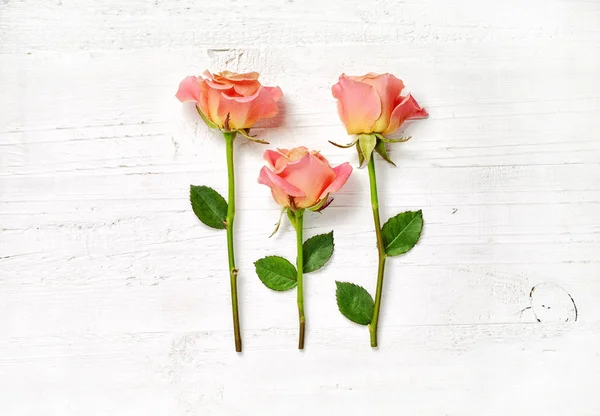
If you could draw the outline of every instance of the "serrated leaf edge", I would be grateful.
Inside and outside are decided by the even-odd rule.
[[[253,263],[255,267],[255,272],[257,276],[263,285],[269,289],[278,292],[283,292],[291,290],[297,287],[297,277],[296,278],[294,286],[291,287],[287,289],[275,289],[270,287],[266,284],[265,283],[258,272],[257,267],[257,263],[261,260],[267,259],[267,258],[271,257],[275,257],[280,258],[287,261],[294,268],[295,272],[295,276],[297,276],[297,271],[296,267],[293,264],[293,263],[288,260],[284,257],[275,255],[270,255],[257,260]],[[283,276],[281,276],[285,278],[287,277]]]
[[[390,255],[387,253],[388,247],[400,237],[404,232],[413,222],[417,218],[421,218],[422,222],[422,211],[421,209],[417,211],[406,211],[399,213],[392,217],[382,226],[382,231],[389,222],[400,215],[408,213],[414,213],[419,214],[414,217],[404,228],[401,233],[396,236],[391,242],[391,243],[384,246],[384,250],[387,255],[393,257],[398,256],[396,255]],[[419,242],[422,232],[422,228],[421,226],[415,245]],[[412,249],[412,247],[407,251],[403,253],[397,255],[404,254]]]
[[[309,271],[304,270],[305,265],[303,263],[303,273],[307,274],[308,273],[312,273],[319,270],[327,264],[331,258],[335,249],[335,243],[334,234],[333,230],[328,233],[324,233],[316,235],[310,238],[303,242],[303,248],[304,250],[304,245],[309,241],[315,238],[325,235],[330,235],[331,233],[332,243],[332,249],[331,254],[330,254],[322,265],[316,269]]]
[[[342,311],[340,305],[338,293],[341,286],[345,284],[359,288],[365,291],[370,297],[372,302],[374,303],[373,297],[371,295],[365,288],[359,285],[349,282],[347,282],[335,281],[336,285],[336,303],[338,307],[339,312],[345,317],[352,322],[357,323],[355,324],[366,326],[371,324],[372,322],[373,317],[369,317],[363,314],[365,316],[368,318],[369,322],[364,324],[362,323],[356,322],[353,320],[347,317]]]
[[[214,192],[225,201],[225,206],[228,207],[228,204],[224,197],[217,191],[213,188],[205,185],[190,185],[189,199],[192,206],[192,210],[198,219],[205,225],[214,229],[227,229],[227,224],[226,220],[222,221],[224,227],[215,227],[211,225],[205,223],[195,212],[194,207],[197,206],[197,203],[195,204],[192,198],[192,192],[193,188],[206,188],[211,190]],[[205,204],[210,210],[213,214],[216,212],[211,209],[210,205],[205,202]],[[218,218],[221,216],[213,215]],[[204,199],[201,200],[205,201]]]

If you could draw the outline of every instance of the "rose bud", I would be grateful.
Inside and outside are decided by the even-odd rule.
[[[405,96],[401,95],[404,85],[401,80],[390,74],[380,74],[370,73],[363,76],[347,76],[343,74],[339,77],[339,82],[332,87],[332,94],[338,101],[338,109],[339,115],[347,130],[348,134],[375,133],[390,134],[397,130],[406,119],[423,118],[428,116],[426,110],[420,107],[414,98],[409,94]]]
[[[307,208],[313,210],[321,210],[327,202],[328,195],[339,190],[346,182],[353,169],[348,162],[332,168],[327,160],[317,151],[309,151],[305,146],[289,149],[268,150],[263,154],[268,166],[261,168],[258,182],[271,188],[273,198],[280,205],[293,210]]]
[[[402,142],[411,138],[389,139],[383,136],[389,134],[397,130],[403,122],[409,119],[424,118],[428,116],[427,111],[421,107],[410,94],[402,95],[404,85],[401,80],[390,74],[380,74],[370,73],[363,76],[347,76],[343,74],[339,77],[339,82],[332,87],[332,94],[338,101],[338,111],[340,118],[345,125],[348,134],[357,134],[356,140],[347,145],[340,145],[330,141],[334,145],[345,148],[356,145],[358,153],[360,166],[368,163],[374,150],[378,152],[388,163],[395,164],[388,156],[384,142]]]

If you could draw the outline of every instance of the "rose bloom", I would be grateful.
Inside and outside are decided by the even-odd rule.
[[[332,168],[327,160],[317,151],[309,151],[305,146],[288,149],[268,150],[263,154],[268,166],[261,168],[258,182],[270,187],[274,199],[281,206],[290,208],[309,208],[318,204],[330,194],[339,190],[346,182],[353,169],[348,162]]]
[[[421,108],[414,98],[409,94],[405,96],[401,95],[404,85],[401,80],[390,74],[380,74],[370,73],[363,76],[347,76],[343,74],[339,77],[339,82],[332,87],[332,94],[338,101],[338,109],[339,115],[347,130],[348,134],[375,133],[388,134],[393,133],[405,120],[415,118],[426,118],[428,114],[425,109]]]
[[[258,120],[276,117],[278,113],[277,101],[283,96],[280,87],[265,87],[258,81],[259,73],[253,72],[238,74],[228,71],[212,74],[208,71],[204,71],[203,76],[188,76],[181,81],[176,96],[181,102],[194,101],[205,116],[221,129],[237,130],[251,128]],[[229,113],[229,125],[225,126],[226,118]]]

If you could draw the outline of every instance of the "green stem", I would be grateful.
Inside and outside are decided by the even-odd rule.
[[[297,242],[297,301],[299,317],[299,338],[298,349],[302,350],[304,348],[305,328],[305,322],[303,288],[303,219],[304,209],[294,212],[295,220],[293,224],[296,230]]]
[[[228,206],[226,219],[227,227],[227,243],[231,291],[232,309],[236,352],[242,352],[242,344],[239,317],[238,304],[237,281],[238,270],[235,266],[234,247],[234,239],[233,235],[234,231],[235,203],[235,185],[233,159],[233,143],[237,132],[223,132],[226,142],[226,151],[228,175]]]
[[[379,211],[379,203],[378,199],[374,155],[371,155],[368,165],[369,178],[371,198],[371,204],[373,213],[374,223],[377,241],[378,255],[378,263],[377,284],[375,298],[374,312],[372,321],[369,327],[371,347],[377,347],[377,329],[381,304],[386,256],[383,244]]]

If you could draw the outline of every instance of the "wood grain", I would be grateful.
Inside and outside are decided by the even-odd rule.
[[[1,0],[0,11],[0,413],[8,415],[355,415],[600,415],[595,387],[600,380],[600,87],[600,2],[591,1],[430,1],[354,0],[262,2],[251,0],[216,2],[81,0],[67,1]],[[378,352],[370,350],[367,330],[348,321],[336,310],[334,280],[349,280],[374,291],[376,256],[368,198],[367,171],[357,170],[323,215],[306,215],[306,237],[334,229],[336,250],[329,265],[306,279],[307,340],[304,354],[296,350],[296,313],[293,293],[273,293],[254,274],[253,261],[267,254],[294,255],[293,229],[286,222],[276,237],[268,238],[279,212],[266,187],[256,184],[264,147],[237,140],[238,212],[236,223],[244,354],[233,352],[224,233],[206,228],[193,216],[187,196],[190,183],[226,191],[225,142],[204,126],[192,109],[173,98],[181,77],[205,70],[259,71],[266,85],[279,85],[285,93],[281,116],[256,132],[277,147],[304,145],[319,149],[335,164],[356,160],[355,151],[331,147],[326,140],[348,141],[329,89],[340,73],[391,72],[400,77],[430,113],[429,120],[407,123],[402,133],[414,136],[409,142],[389,148],[397,168],[378,163],[383,219],[405,209],[423,209],[425,227],[422,240],[410,254],[388,261]]]

